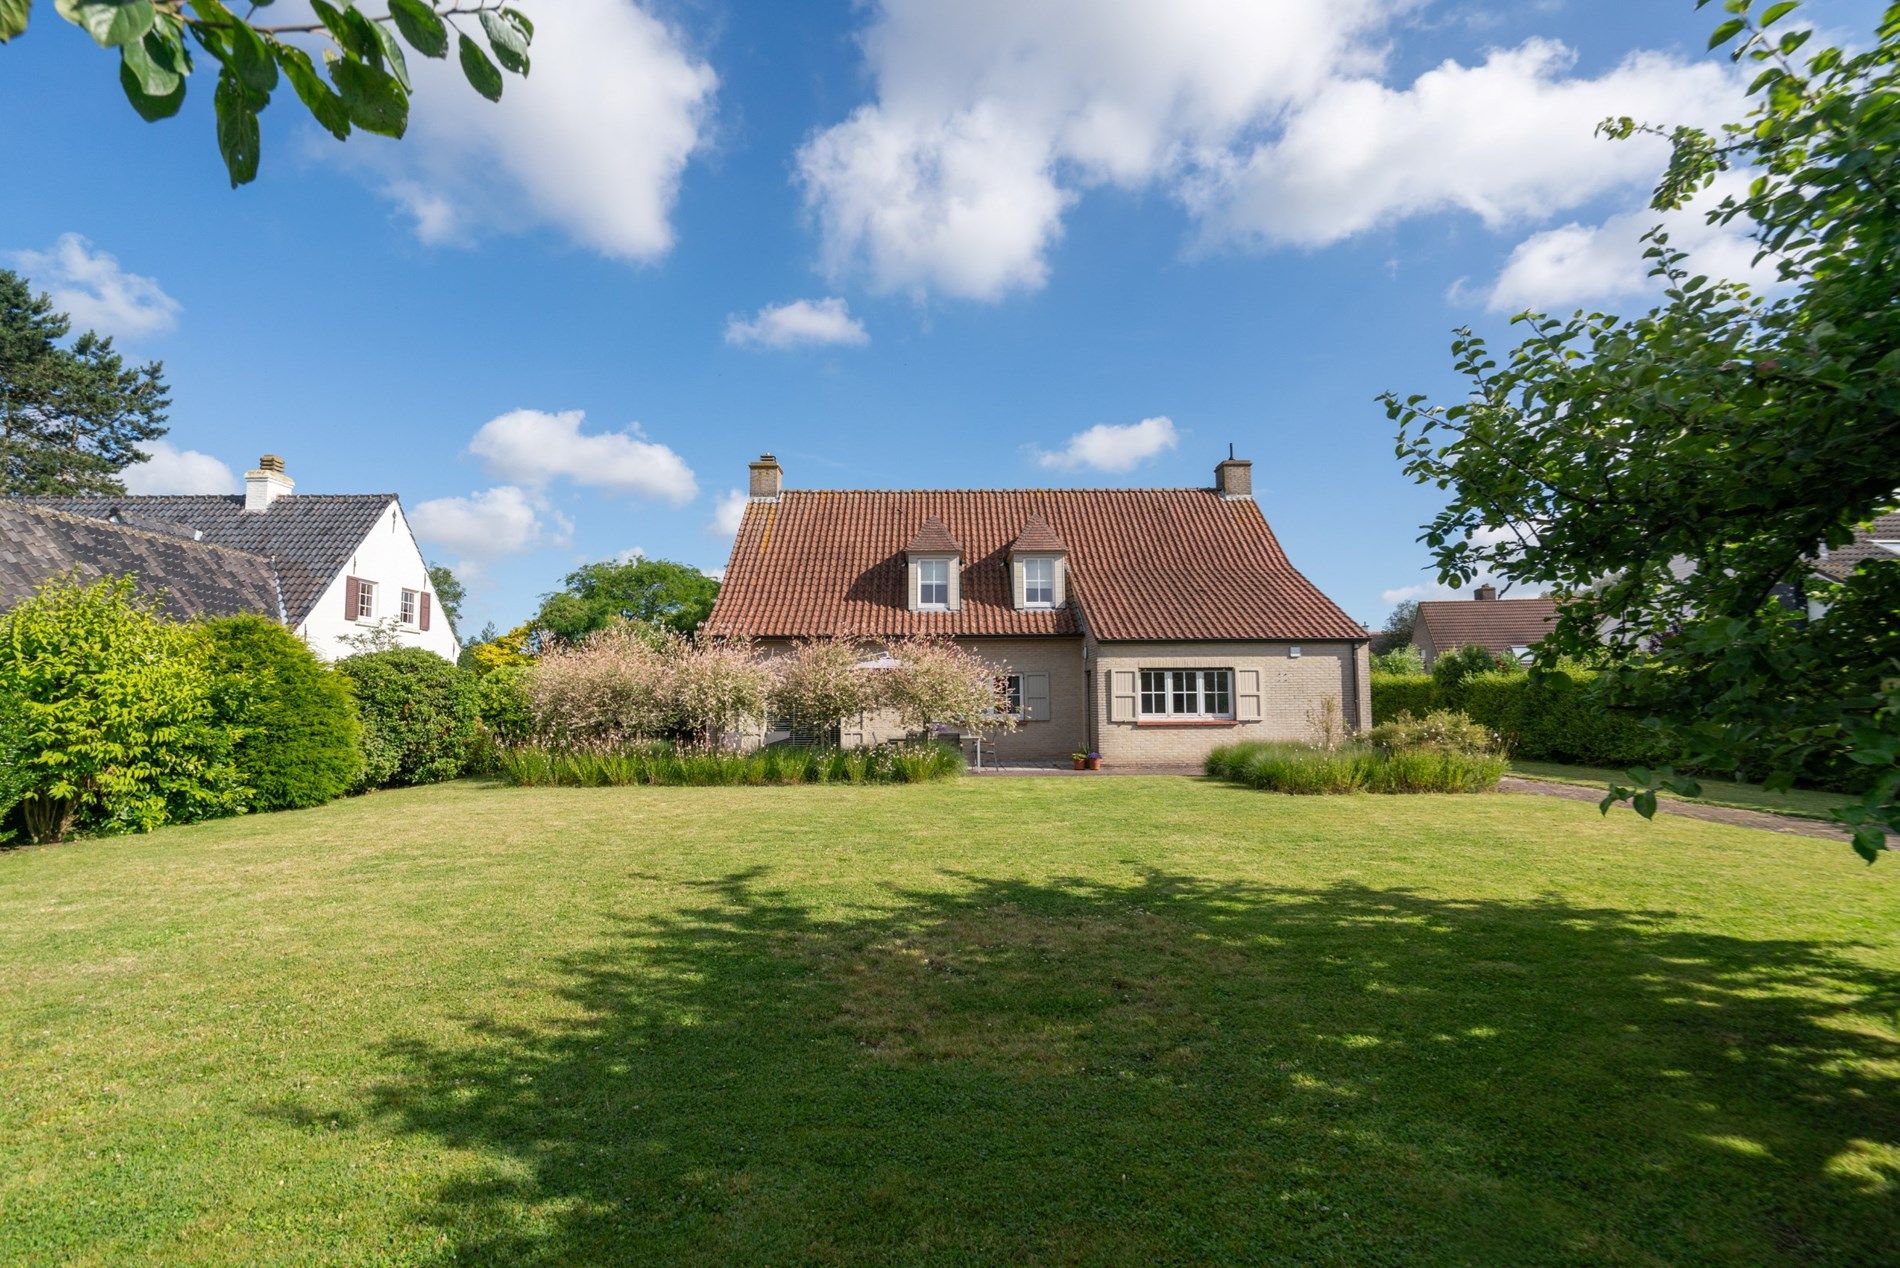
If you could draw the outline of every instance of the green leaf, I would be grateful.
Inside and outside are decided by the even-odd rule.
[[[373,63],[381,59],[381,46],[363,15],[352,6],[342,12],[325,0],[312,0],[312,7],[327,30],[336,41],[340,48],[362,60]]]
[[[491,10],[483,10],[480,15],[480,20],[498,60],[505,69],[525,76],[529,70],[528,40],[525,34],[510,18]]]
[[[1725,21],[1715,28],[1709,39],[1708,48],[1712,50],[1727,42],[1744,29],[1746,25],[1745,19],[1732,18]]]
[[[0,0],[0,43],[5,43],[24,32],[27,26],[32,0]]]
[[[387,25],[371,22],[370,27],[380,46],[390,73],[407,93],[411,88],[411,82],[407,71],[405,58],[400,45]]]
[[[1637,793],[1632,799],[1632,807],[1645,819],[1653,818],[1657,810],[1657,794],[1652,790],[1645,790]]]
[[[247,87],[255,92],[267,95],[278,85],[278,72],[269,47],[261,36],[247,25],[240,23],[230,29],[231,55],[229,63]]]
[[[514,21],[528,39],[532,40],[534,32],[533,22],[524,14],[518,10],[511,7],[503,7],[501,12]]]
[[[121,46],[120,82],[128,100],[143,119],[150,122],[173,116],[181,108],[185,93],[184,77],[169,66],[160,64],[148,46],[155,36],[148,34],[144,41]]]
[[[1761,27],[1765,28],[1798,7],[1798,0],[1783,0],[1773,5],[1759,17],[1758,22]]]
[[[319,124],[339,140],[347,139],[351,129],[348,112],[343,101],[320,76],[310,58],[303,50],[290,46],[279,44],[273,46],[273,51],[280,66],[296,94]]]
[[[218,145],[234,189],[255,179],[261,150],[260,133],[254,98],[233,70],[227,67],[220,74],[214,98]]]
[[[396,79],[380,68],[361,61],[346,58],[331,63],[330,70],[351,122],[364,131],[399,139],[405,132],[409,105],[408,96]]]
[[[503,81],[500,71],[467,35],[458,35],[458,55],[463,71],[469,82],[480,94],[492,101],[499,101],[503,91]]]
[[[156,15],[151,0],[56,0],[55,9],[63,17],[86,30],[98,44],[104,47],[122,46],[140,38],[152,27]]]
[[[422,0],[390,0],[389,11],[394,24],[412,47],[429,58],[441,58],[446,56],[448,45],[446,26],[432,8]]]

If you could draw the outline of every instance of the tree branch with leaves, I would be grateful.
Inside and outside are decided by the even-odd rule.
[[[434,4],[426,0],[388,0],[387,13],[367,16],[353,4],[340,8],[324,0],[311,0],[318,21],[272,25],[250,19],[271,0],[257,0],[241,18],[219,0],[52,0],[56,12],[120,57],[120,84],[132,107],[148,122],[172,117],[182,108],[187,80],[194,70],[193,45],[218,64],[214,101],[217,142],[234,189],[255,179],[261,155],[259,116],[284,79],[314,119],[340,141],[356,130],[399,139],[406,131],[413,86],[402,45],[430,59],[447,58],[452,36],[457,60],[470,85],[487,100],[501,100],[505,71],[526,77],[534,25],[522,12],[500,2]],[[12,41],[27,31],[33,0],[0,0],[0,44]],[[290,37],[323,36],[322,74],[309,52]]]

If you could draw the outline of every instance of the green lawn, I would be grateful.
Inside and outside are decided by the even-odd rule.
[[[599,1262],[1029,1261],[1891,1262],[1900,1217],[1900,856],[1869,869],[1835,843],[1528,796],[1287,798],[1192,779],[987,779],[895,788],[509,790],[464,783],[114,841],[0,853],[0,1261]]]
[[[1704,804],[1759,810],[1825,820],[1830,818],[1831,810],[1856,800],[1851,795],[1815,789],[1798,788],[1779,793],[1756,784],[1703,776],[1701,796],[1693,799],[1679,798],[1669,793],[1658,794],[1666,799],[1691,800]],[[1514,759],[1511,763],[1511,775],[1605,788],[1612,782],[1624,782],[1625,772],[1620,769],[1529,761]]]

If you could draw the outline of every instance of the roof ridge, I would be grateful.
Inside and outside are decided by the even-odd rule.
[[[936,488],[811,488],[783,489],[779,498],[794,494],[861,495],[982,493],[987,494],[1052,494],[1141,493],[1218,493],[1217,487],[1210,486],[1097,486],[1066,488],[1049,486],[976,488],[970,487]]]

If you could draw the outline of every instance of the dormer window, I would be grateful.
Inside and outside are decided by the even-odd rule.
[[[918,607],[925,609],[948,609],[950,600],[950,561],[943,559],[925,559],[917,561],[918,579]]]
[[[1047,557],[1033,557],[1023,560],[1023,606],[1027,608],[1045,608],[1054,607],[1056,559]]]

